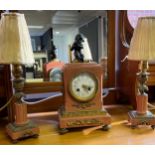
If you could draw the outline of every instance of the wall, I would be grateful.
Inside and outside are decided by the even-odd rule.
[[[64,62],[69,62],[69,45],[73,45],[72,44],[74,41],[75,36],[78,34],[78,29],[77,27],[73,27],[71,28],[65,29],[58,34],[54,33],[53,37],[54,45],[55,45],[57,49],[56,52],[57,50],[57,55],[58,59]]]
[[[50,29],[49,29],[41,36],[30,36],[32,37],[30,38],[35,40],[35,44],[36,48],[35,50],[33,49],[35,51],[46,51],[48,55],[48,61],[50,61],[50,52],[52,51],[53,47],[53,34],[52,30],[53,31],[51,27]]]
[[[52,32],[52,28],[51,28],[45,32],[41,37],[42,50],[51,50],[52,48],[52,44],[51,43],[53,36]]]
[[[47,51],[48,57],[48,61],[50,61],[50,52],[52,51],[53,47],[53,31],[51,27],[50,29],[45,32],[41,37],[41,44],[42,44],[41,48],[43,51]]]
[[[89,45],[92,53],[93,60],[97,62],[98,62],[98,18],[95,19],[87,24],[79,28],[79,32],[83,34],[88,40]]]
[[[64,62],[68,62],[68,57],[67,48],[67,44],[66,39],[64,35],[56,35],[58,36],[54,36],[54,44],[56,47],[56,54],[58,59]]]
[[[34,40],[35,41],[35,46],[36,48],[33,48],[33,51],[39,51],[39,48],[41,48],[41,37],[40,36],[31,36],[31,40]],[[41,50],[41,49],[40,49]]]

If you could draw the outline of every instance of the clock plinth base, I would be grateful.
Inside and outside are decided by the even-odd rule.
[[[109,125],[111,122],[111,116],[105,111],[107,110],[95,110],[83,111],[69,112],[65,112],[65,110],[60,109],[59,112],[59,127],[63,129],[68,128],[80,127],[89,126],[93,126],[104,125],[102,126]]]
[[[28,123],[21,125],[17,125],[14,123],[9,123],[6,127],[6,131],[9,136],[12,140],[14,142],[16,142],[21,139],[29,137],[38,137],[39,133],[39,129],[36,124],[35,125],[32,121],[28,121]]]
[[[134,128],[135,128],[139,125],[150,125],[152,128],[153,130],[155,127],[155,115],[154,115],[149,111],[148,110],[146,114],[139,114],[135,111],[130,111],[128,114],[128,121],[131,123],[131,127]]]

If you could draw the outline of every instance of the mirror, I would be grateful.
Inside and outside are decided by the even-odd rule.
[[[45,63],[48,63],[52,61],[52,52],[54,51],[58,60],[64,63],[70,62],[70,46],[73,44],[75,36],[79,33],[83,34],[87,38],[91,51],[92,57],[94,62],[100,62],[101,58],[106,58],[107,56],[107,11],[103,10],[63,10],[64,11],[58,10],[21,10],[18,12],[25,14],[25,16],[28,26],[31,37],[32,46],[34,52],[35,62],[34,66],[28,66],[28,65],[24,67],[24,76],[26,77],[27,81],[31,81],[33,79],[43,81],[44,75],[43,67]]]

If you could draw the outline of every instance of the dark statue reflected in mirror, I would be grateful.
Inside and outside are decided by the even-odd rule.
[[[77,34],[75,37],[75,39],[72,45],[70,50],[73,51],[74,51],[74,56],[76,61],[77,60],[79,62],[84,62],[84,56],[81,51],[83,48],[83,44],[84,40],[82,35],[81,34]]]
[[[74,62],[72,61],[78,55],[73,54],[72,50],[74,49],[73,45],[75,38],[77,34],[81,34],[87,39],[89,46],[91,52],[92,60],[98,63],[104,61],[102,60],[107,60],[107,18],[107,11],[103,10],[84,10],[80,11],[74,10],[65,11],[65,10],[61,11],[49,10],[21,10],[19,12],[24,14],[26,19],[31,37],[31,41],[34,53],[35,63],[32,67],[28,65],[23,67],[24,69],[24,76],[28,82],[35,81],[44,81],[51,80],[51,78],[47,76],[51,76],[52,72],[57,73],[58,79],[61,73],[62,75],[61,70],[62,66],[66,63]],[[53,67],[50,63],[53,62]],[[48,70],[51,66],[51,71]],[[54,81],[58,81],[55,78]],[[81,59],[82,54],[79,58]],[[49,63],[49,65],[44,65]],[[45,66],[47,67],[45,70]]]

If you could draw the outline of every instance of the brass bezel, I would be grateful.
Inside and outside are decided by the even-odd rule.
[[[72,77],[70,82],[69,83],[69,92],[72,97],[78,101],[82,102],[86,102],[92,100],[95,96],[97,92],[98,88],[98,81],[95,75],[94,74],[87,71],[88,72],[81,72],[77,74]],[[92,77],[92,78],[95,82],[95,89],[93,93],[88,97],[80,97],[74,93],[73,92],[72,87],[72,83],[73,79],[76,79],[74,78],[78,76],[82,74],[87,74]]]

